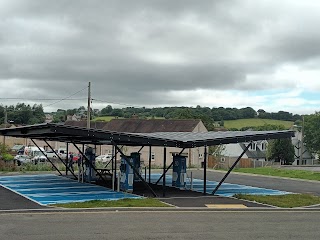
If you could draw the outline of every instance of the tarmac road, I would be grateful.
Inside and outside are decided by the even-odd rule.
[[[278,190],[287,191],[295,193],[309,193],[315,195],[320,196],[320,181],[314,181],[290,179],[281,178],[264,176],[249,175],[236,173],[231,173],[225,181],[225,182],[230,183],[246,185],[250,186],[266,188]],[[218,182],[222,179],[226,172],[211,170],[207,170],[207,180],[218,181]],[[190,177],[190,171],[193,171],[193,178],[203,179],[203,170],[188,170],[188,174]]]
[[[50,212],[28,213],[8,213],[0,212],[0,229],[1,235],[0,239],[21,240],[38,240],[46,239],[73,240],[88,239],[92,240],[115,239],[205,239],[235,239],[239,240],[246,239],[280,239],[284,240],[289,239],[318,239],[320,235],[320,229],[318,225],[318,221],[320,217],[320,211],[288,211],[216,211],[172,212],[168,211],[162,212],[129,212],[123,211],[77,212]]]

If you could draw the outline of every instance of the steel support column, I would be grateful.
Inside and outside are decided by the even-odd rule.
[[[203,191],[203,195],[206,195],[206,191],[207,187],[206,189],[207,174],[207,146],[205,146],[204,149],[204,176]]]
[[[51,164],[59,173],[61,176],[62,174],[59,170],[47,156],[35,142],[32,138],[31,140],[34,144],[39,150],[46,158]]]
[[[173,161],[168,167],[169,168],[164,169],[163,173],[162,174],[158,180],[157,180],[155,184],[158,184],[167,172],[172,166],[173,165]]]
[[[252,143],[251,141],[241,154],[235,162],[231,167],[223,178],[216,187],[213,191],[212,194],[214,195],[218,190],[222,184],[234,168],[241,159],[242,157],[246,152],[252,144]]]
[[[44,141],[55,154],[60,161],[64,164],[66,168],[69,168],[68,166],[55,151],[49,143],[45,140]],[[73,173],[75,172],[71,171],[71,169],[69,169],[69,170],[76,179],[77,179],[77,176]]]
[[[66,146],[66,157],[65,161],[67,166],[69,167],[69,148],[68,150],[69,145],[67,141]],[[66,175],[68,175],[68,168],[66,168]]]
[[[148,181],[149,179],[149,185],[151,182],[151,161],[152,155],[151,157],[152,151],[151,153],[152,148],[150,144],[149,149],[149,167],[148,165],[149,169],[149,177]]]
[[[114,183],[113,183],[114,185],[113,186],[115,190],[117,187],[117,154],[118,152],[115,145],[115,149],[114,162],[114,174],[113,172],[114,176],[113,174]],[[120,189],[119,190],[120,192]]]
[[[165,146],[164,149],[164,153],[163,168],[163,197],[165,197],[166,187],[166,156],[167,150]]]
[[[144,147],[143,145],[138,151],[139,154]]]

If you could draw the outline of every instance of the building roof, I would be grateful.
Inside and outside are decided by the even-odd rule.
[[[207,132],[196,133],[190,132],[166,132],[144,133],[127,133],[95,129],[89,129],[71,126],[49,123],[6,129],[0,129],[0,135],[24,138],[65,142],[71,142],[79,144],[95,144],[99,145],[108,144],[113,144],[133,146],[166,146],[184,148],[191,148],[195,147],[244,142],[283,138],[290,138],[295,135],[293,131],[251,131]]]
[[[87,126],[87,121],[81,121],[67,120],[69,121],[65,121],[64,125],[79,127],[86,128]],[[100,121],[91,121],[90,124],[90,128],[101,129],[103,129],[106,125],[107,123],[108,125],[108,122]]]
[[[100,121],[90,123],[91,128],[101,129],[111,131],[121,132],[138,133],[166,132],[192,132],[201,121],[201,120],[190,119],[184,120],[152,119],[147,120],[145,119],[113,119],[108,122],[98,122]],[[86,121],[66,121],[65,125],[71,126],[84,127],[88,126]]]
[[[255,151],[248,149],[246,152],[246,156],[247,154],[248,158],[255,159],[261,159],[266,158],[266,153],[265,151],[261,151],[259,147],[257,146],[256,145],[256,150],[253,150]],[[240,143],[240,145],[243,151],[247,147],[246,144],[242,143]]]
[[[191,119],[184,120],[178,119],[180,120],[157,119],[148,119],[150,120],[142,119],[112,119],[103,129],[105,130],[121,132],[140,133],[164,132],[192,132],[201,120],[197,120]]]

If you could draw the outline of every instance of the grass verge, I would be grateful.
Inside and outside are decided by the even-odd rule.
[[[83,202],[78,202],[62,204],[58,204],[50,205],[55,207],[74,208],[91,208],[112,207],[171,207],[171,206],[159,201],[159,200],[151,198],[146,198],[142,199],[125,199],[106,201],[108,200],[95,200]]]
[[[276,195],[275,196],[271,195],[266,196],[256,195],[236,194],[234,197],[241,199],[258,202],[283,208],[291,208],[307,206],[313,205],[320,204],[320,197],[311,195],[309,194],[298,194]]]
[[[263,167],[259,168],[243,168],[235,169],[232,171],[236,172],[265,175],[270,176],[284,177],[308,180],[313,180],[320,181],[320,172],[316,172],[300,170],[293,170],[283,169],[268,167]]]
[[[292,127],[293,123],[292,121],[287,121],[268,119],[253,118],[251,119],[247,119],[229,120],[225,120],[224,122],[224,126],[227,128],[235,128],[240,129],[244,127],[250,127],[248,126],[255,127],[262,126],[266,124],[277,125],[282,125],[286,128],[284,129],[290,129],[288,128]]]

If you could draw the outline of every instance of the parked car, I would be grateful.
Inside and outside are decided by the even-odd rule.
[[[22,165],[23,164],[30,163],[31,161],[31,160],[30,156],[26,155],[16,155],[14,158],[15,162],[16,161],[18,166]]]
[[[107,163],[108,162],[112,159],[112,156],[107,154],[108,155],[101,155],[96,157],[95,160],[97,162]]]
[[[57,151],[57,153],[61,159],[65,159],[67,155],[67,153],[66,149],[62,148],[59,148]]]
[[[57,158],[57,156],[55,152],[53,151],[46,151],[45,154],[46,154],[48,158]]]
[[[35,163],[33,164],[43,163],[47,161],[47,158],[43,153],[39,152],[38,154],[31,159],[31,162]]]

